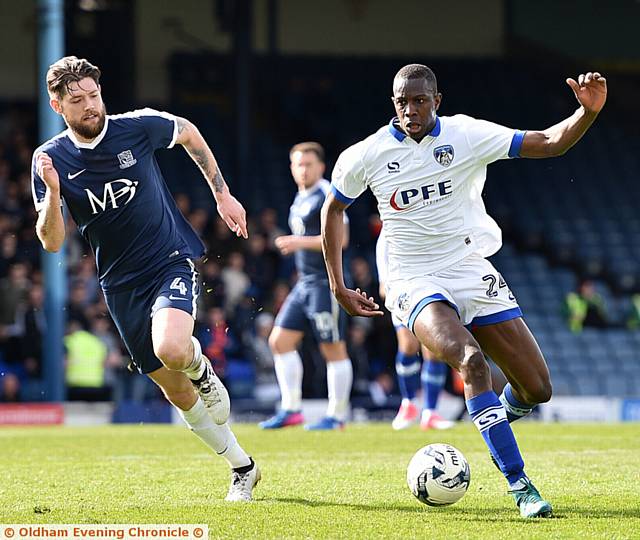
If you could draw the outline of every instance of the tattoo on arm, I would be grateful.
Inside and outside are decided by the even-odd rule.
[[[224,179],[215,161],[212,164],[205,149],[193,150],[193,155],[197,163],[203,172],[206,178],[213,187],[215,192],[219,193],[223,191],[224,185]]]
[[[222,192],[224,187],[224,180],[220,171],[216,166],[215,171],[213,178],[213,185],[216,192]]]
[[[187,121],[183,119],[178,117],[177,120],[178,133],[179,135],[183,133],[188,127]]]
[[[197,164],[203,173],[205,177],[216,193],[220,193],[224,191],[225,183],[224,179],[211,152],[202,138],[199,134],[197,128],[193,128],[196,136],[191,138],[190,143],[184,146],[188,152]],[[177,118],[178,134],[180,135],[185,131],[191,129],[191,124],[183,118]]]

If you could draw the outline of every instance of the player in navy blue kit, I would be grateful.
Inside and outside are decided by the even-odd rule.
[[[47,82],[51,108],[65,119],[68,129],[41,145],[34,153],[32,172],[32,191],[38,215],[36,230],[43,247],[53,253],[61,248],[65,234],[62,199],[96,256],[99,278],[109,310],[139,372],[146,374],[159,386],[190,428],[203,442],[226,460],[232,469],[232,481],[226,501],[251,501],[253,487],[261,479],[258,467],[239,445],[227,422],[230,406],[228,393],[214,372],[197,339],[192,336],[199,288],[194,262],[204,254],[204,246],[195,232],[180,213],[166,185],[154,156],[155,149],[182,145],[197,164],[211,187],[218,211],[229,227],[239,236],[247,237],[245,210],[230,193],[211,151],[196,127],[185,119],[149,109],[118,115],[107,115],[99,84],[100,70],[86,60],[70,56],[56,62],[48,69]]]
[[[305,426],[310,430],[342,429],[348,413],[349,399],[353,378],[351,361],[348,357],[344,337],[346,322],[345,315],[330,291],[326,269],[321,249],[320,224],[320,212],[330,185],[322,176],[324,172],[324,150],[318,143],[308,142],[295,145],[290,151],[291,173],[298,187],[298,192],[290,209],[289,224],[293,234],[276,238],[276,245],[284,255],[294,254],[298,280],[278,314],[269,342],[274,355],[276,373],[281,393],[281,409],[275,416],[259,425],[265,429],[276,429],[300,424],[304,421],[301,410],[302,379],[303,367],[297,348],[303,337],[305,329],[310,325],[322,355],[327,363],[328,406],[326,416],[319,422]],[[344,247],[348,241],[345,233]]]

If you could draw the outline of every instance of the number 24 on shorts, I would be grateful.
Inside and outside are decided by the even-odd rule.
[[[503,288],[507,287],[506,282],[499,273],[497,277],[491,274],[483,276],[482,280],[489,283],[488,291],[487,289],[486,294],[489,298],[497,297],[499,293],[495,288],[496,283],[498,283],[498,288]],[[515,297],[509,288],[507,288],[509,300],[515,301]]]

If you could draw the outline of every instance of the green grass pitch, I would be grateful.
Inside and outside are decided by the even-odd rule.
[[[344,432],[309,433],[297,428],[265,432],[252,425],[233,426],[239,440],[260,465],[264,476],[256,490],[253,504],[230,504],[223,501],[230,478],[225,462],[210,453],[186,428],[175,426],[113,426],[89,428],[0,428],[0,523],[209,523],[210,538],[318,538],[390,539],[394,538],[473,539],[640,538],[640,424],[592,425],[523,423],[514,427],[530,474],[540,491],[553,502],[555,513],[553,520],[521,520],[500,474],[493,468],[483,441],[472,424],[462,424],[447,432],[421,432],[416,428],[394,433],[388,424],[349,425]],[[447,442],[462,450],[470,463],[472,480],[468,493],[454,506],[432,509],[419,503],[408,490],[405,480],[406,465],[416,449],[431,442]]]

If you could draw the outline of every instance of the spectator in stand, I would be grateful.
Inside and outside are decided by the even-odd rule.
[[[188,196],[184,193],[175,193],[174,197],[176,204],[181,213],[185,216],[189,216],[191,212],[191,202]]]
[[[260,214],[259,219],[259,229],[262,234],[266,235],[269,248],[276,251],[275,239],[286,234],[285,230],[278,226],[278,219],[276,211],[272,208],[264,208]]]
[[[636,330],[640,329],[640,294],[635,294],[631,296],[629,308],[627,313],[626,326],[629,330]]]
[[[609,325],[608,317],[604,301],[601,295],[596,291],[594,283],[589,280],[583,280],[579,285],[577,291],[568,293],[565,300],[565,309],[570,329],[575,333],[580,333],[584,327],[605,328]]]
[[[213,225],[213,232],[207,236],[206,241],[209,246],[215,246],[214,253],[215,251],[216,256],[225,261],[232,252],[238,252],[242,250],[243,244],[241,240],[231,231],[229,229],[222,217],[216,216]]]
[[[351,262],[350,268],[351,270],[351,276],[354,284],[354,288],[359,288],[360,290],[371,291],[371,293],[374,297],[375,301],[379,303],[381,301],[379,295],[379,285],[372,272],[369,264],[365,258],[361,257],[354,257]]]
[[[207,259],[201,269],[202,289],[202,293],[199,298],[203,305],[205,312],[212,307],[223,307],[226,301],[225,284],[222,278],[222,269],[219,260],[215,259]]]
[[[220,308],[210,308],[207,312],[207,317],[206,321],[197,332],[197,336],[202,345],[203,352],[207,357],[211,359],[214,369],[220,378],[224,378],[226,367],[228,357],[241,357],[242,355],[240,342],[228,325],[225,316],[224,310]]]
[[[67,307],[67,321],[75,321],[79,323],[83,329],[88,330],[90,326],[89,318],[87,314],[87,309],[90,305],[90,301],[87,294],[87,289],[83,281],[75,281],[71,286]]]
[[[23,323],[24,331],[21,342],[21,357],[27,375],[31,378],[37,379],[41,377],[42,373],[41,365],[42,355],[42,340],[46,330],[47,322],[44,313],[44,293],[41,284],[34,284],[29,291],[28,300],[24,313],[24,321]]]
[[[86,304],[92,304],[97,302],[103,297],[100,293],[94,257],[84,255],[80,260],[78,264],[73,270],[74,277],[73,281],[77,284],[81,284],[84,288],[84,292],[86,296]]]
[[[261,312],[255,319],[255,327],[254,334],[249,341],[252,349],[252,356],[255,360],[258,375],[258,379],[266,379],[270,381],[275,380],[274,373],[274,361],[273,354],[269,346],[268,341],[269,336],[273,328],[275,318],[270,312]]]
[[[244,296],[251,283],[245,271],[245,259],[242,253],[238,251],[231,252],[227,260],[227,265],[222,271],[222,278],[224,285],[226,295],[225,304],[225,310],[227,314],[232,314],[237,305]]]
[[[109,393],[105,391],[105,363],[107,359],[108,351],[107,347],[101,339],[87,330],[75,319],[70,319],[68,326],[68,330],[64,340],[66,351],[66,378],[69,399],[106,399]]]
[[[3,278],[7,276],[9,271],[9,267],[19,261],[18,260],[17,252],[18,246],[18,237],[12,231],[8,231],[3,234],[0,244],[0,278]]]
[[[251,282],[251,288],[250,295],[255,298],[256,303],[262,304],[272,288],[277,275],[279,260],[279,255],[273,250],[269,248],[266,236],[260,233],[256,233],[251,235],[248,242],[249,246],[245,266],[247,274]]]
[[[23,333],[21,322],[21,314],[24,310],[27,303],[28,294],[31,284],[27,276],[27,266],[22,263],[15,263],[10,266],[8,276],[0,280],[0,357],[4,357],[5,361],[15,364],[21,360],[20,347],[20,339]]]
[[[124,360],[120,345],[120,341],[114,332],[112,328],[110,320],[106,315],[97,315],[91,319],[91,333],[101,341],[106,348],[106,355],[104,363],[104,381],[105,385],[113,389],[117,384],[118,375],[125,366]],[[141,376],[137,379],[143,379]]]
[[[206,210],[202,208],[197,208],[188,213],[188,219],[192,227],[196,232],[200,238],[204,238],[205,236],[209,220],[209,216]]]

